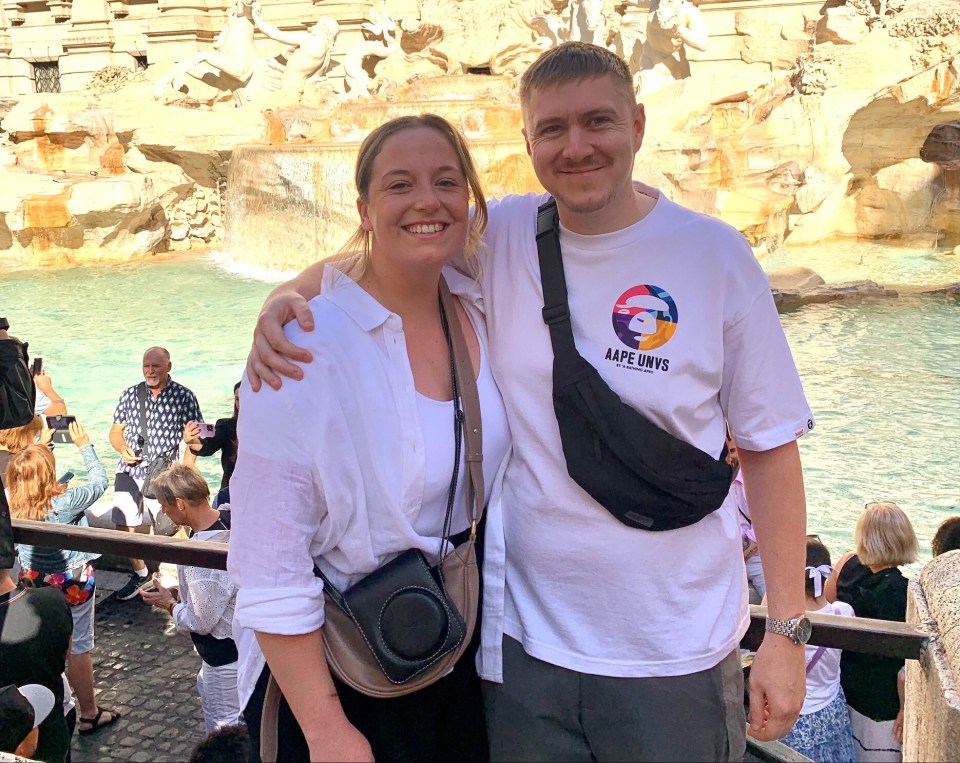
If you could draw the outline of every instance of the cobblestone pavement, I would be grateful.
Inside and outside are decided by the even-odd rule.
[[[98,703],[104,707],[119,706],[123,716],[114,724],[88,736],[73,735],[72,760],[76,763],[92,763],[96,761],[131,761],[138,763],[153,761],[187,761],[194,748],[205,736],[195,679],[201,663],[189,638],[173,630],[170,615],[145,604],[139,598],[126,602],[118,602],[111,593],[126,580],[126,576],[97,570],[98,602],[96,606],[94,664]]]

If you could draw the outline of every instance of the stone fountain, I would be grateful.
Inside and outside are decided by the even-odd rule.
[[[543,49],[572,38],[607,45],[629,60],[649,120],[635,175],[688,206],[722,217],[743,232],[758,251],[839,238],[890,239],[911,246],[954,248],[960,241],[950,189],[957,173],[924,146],[929,136],[960,117],[960,20],[956,0],[816,0],[746,0],[733,6],[718,0],[462,0],[392,0],[323,6],[296,22],[279,17],[281,5],[240,1],[226,14],[216,50],[130,76],[103,70],[86,93],[29,96],[0,106],[0,211],[0,261],[22,266],[128,259],[167,250],[219,247],[233,260],[272,269],[290,270],[334,251],[353,229],[355,217],[352,165],[359,142],[370,129],[395,115],[424,111],[438,112],[460,126],[471,142],[490,196],[537,189],[521,137],[515,78]]]

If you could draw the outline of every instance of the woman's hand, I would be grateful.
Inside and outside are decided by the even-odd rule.
[[[187,445],[200,444],[200,438],[199,436],[200,430],[198,421],[189,421],[184,428],[183,437],[183,442]]]
[[[90,444],[90,438],[84,427],[75,420],[68,425],[68,431],[74,443],[78,448],[82,448]]]
[[[254,341],[247,360],[246,372],[254,392],[259,391],[263,381],[276,390],[281,387],[280,375],[297,380],[303,379],[301,369],[289,361],[296,360],[308,364],[313,356],[307,351],[291,343],[286,337],[283,331],[284,324],[295,319],[304,331],[311,331],[314,327],[313,316],[306,299],[292,289],[276,293],[268,298],[258,318],[254,333]]]
[[[371,763],[375,760],[368,740],[351,724],[344,718],[342,724],[333,724],[324,731],[323,737],[309,744],[310,761],[345,761],[361,763]]]
[[[37,438],[37,444],[43,445],[45,446],[51,443],[55,432],[56,431],[46,426],[44,422],[40,433]]]

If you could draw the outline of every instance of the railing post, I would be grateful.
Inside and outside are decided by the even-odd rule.
[[[903,761],[955,761],[960,759],[960,640],[960,551],[952,551],[937,557],[923,568],[918,578],[910,582],[908,591],[907,622],[917,625],[928,633],[929,641],[919,661],[907,661],[906,672]]]

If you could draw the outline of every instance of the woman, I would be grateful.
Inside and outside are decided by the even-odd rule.
[[[30,444],[38,443],[42,445],[48,445],[52,439],[54,431],[44,426],[44,419],[38,415],[26,425],[10,429],[0,430],[0,481],[6,489],[6,470],[12,457]]]
[[[80,706],[78,734],[87,735],[113,723],[120,717],[120,710],[99,707],[95,702],[93,665],[95,586],[94,569],[90,563],[100,554],[21,544],[18,550],[21,566],[20,579],[36,586],[52,586],[62,591],[70,607],[73,620],[72,644],[67,663],[67,674]],[[88,485],[68,488],[57,482],[55,456],[45,445],[30,445],[12,458],[7,470],[11,513],[14,518],[88,526],[84,511],[103,495],[108,485],[107,475],[84,428],[74,421],[68,428],[73,441],[79,449],[88,473]]]
[[[856,551],[845,554],[837,564],[825,588],[827,600],[849,603],[859,617],[905,622],[908,581],[898,567],[918,560],[918,542],[910,521],[905,512],[893,502],[867,503],[855,529]],[[901,761],[901,751],[895,736],[894,725],[899,709],[897,677],[904,660],[848,651],[843,653],[841,664],[841,684],[847,699],[855,743],[857,761]]]
[[[217,419],[212,437],[200,437],[200,423],[193,421],[188,422],[184,429],[183,440],[186,446],[197,456],[210,456],[219,451],[221,455],[222,479],[219,491],[213,503],[213,507],[229,503],[229,483],[236,464],[237,454],[237,420],[239,412],[239,395],[240,381],[233,388],[234,405],[232,418]]]
[[[236,590],[225,571],[199,567],[178,565],[178,589],[169,589],[157,584],[154,592],[140,591],[142,598],[149,604],[169,612],[177,629],[190,636],[202,661],[197,683],[207,736],[223,727],[235,726],[241,723],[237,691],[237,650],[232,631]],[[191,540],[228,544],[231,524],[229,506],[211,507],[209,487],[200,473],[192,466],[176,463],[153,481],[153,488],[162,510],[176,525],[191,527]]]
[[[805,647],[806,669],[806,694],[799,718],[791,731],[780,741],[818,763],[855,763],[854,745],[845,697],[840,684],[840,670],[841,650],[809,645]],[[828,603],[822,590],[831,573],[829,549],[815,536],[808,536],[806,546],[805,588],[806,596],[806,611],[852,617],[855,613],[849,603]]]
[[[476,283],[445,266],[456,256],[473,265],[487,213],[477,174],[461,135],[439,116],[423,115],[392,120],[370,134],[360,148],[355,170],[360,225],[341,258],[324,268],[322,294],[310,303],[317,329],[306,335],[291,325],[288,335],[310,348],[314,359],[302,367],[305,383],[250,395],[244,388],[238,463],[231,482],[234,518],[228,567],[239,587],[235,621],[253,632],[293,714],[281,708],[279,760],[478,760],[486,757],[486,738],[472,649],[438,682],[405,697],[371,700],[332,678],[323,656],[323,585],[313,572],[314,564],[342,591],[408,549],[420,549],[432,565],[438,561],[455,453],[450,351],[437,297],[441,277],[449,284],[477,376],[483,419],[483,469],[488,500],[510,441],[505,412],[487,363],[487,348]],[[259,709],[268,672],[246,651],[244,634],[238,634],[241,654],[240,693],[255,752],[259,745]],[[451,542],[468,530],[462,478],[456,484]]]

